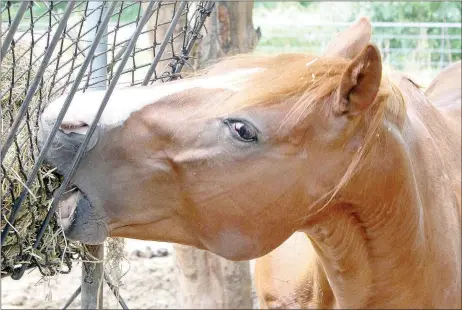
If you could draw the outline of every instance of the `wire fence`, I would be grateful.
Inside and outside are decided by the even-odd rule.
[[[196,42],[204,33],[203,25],[213,6],[213,2],[161,1],[154,2],[110,1],[97,2],[79,1],[37,1],[23,2],[3,1],[1,5],[1,85],[0,89],[1,109],[1,192],[2,210],[1,227],[2,277],[10,275],[15,279],[20,279],[27,268],[38,267],[44,276],[69,272],[73,261],[83,256],[81,245],[66,240],[55,218],[55,213],[60,196],[64,193],[102,112],[114,88],[164,82],[181,78],[180,71],[192,61],[189,55]],[[67,176],[60,176],[42,163],[75,92],[88,90],[97,87],[108,88],[97,115],[73,162],[73,168]],[[39,116],[48,102],[63,94],[67,96],[63,109],[45,144],[38,150],[37,133]],[[108,59],[102,65],[100,60],[103,55]]]
[[[450,63],[461,59],[461,31],[462,27],[461,23],[409,22],[372,22],[373,31],[372,40],[381,51],[384,63],[399,70],[414,73],[423,79],[423,83],[429,83],[436,73]],[[352,23],[336,22],[312,22],[305,19],[297,18],[296,22],[286,19],[268,19],[258,18],[253,22],[262,28],[262,38],[256,52],[270,53],[291,52],[305,52],[318,54],[323,52],[329,41],[340,31],[348,27]],[[421,76],[423,71],[425,77]]]

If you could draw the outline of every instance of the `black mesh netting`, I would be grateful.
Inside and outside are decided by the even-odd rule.
[[[21,2],[1,1],[1,16],[2,59],[0,76],[2,164],[1,169],[2,234],[1,263],[2,277],[17,272],[23,266],[38,267],[44,275],[69,272],[73,260],[82,256],[82,245],[66,240],[53,215],[47,225],[43,225],[51,206],[53,193],[60,185],[61,177],[47,167],[37,164],[38,153],[36,133],[39,115],[49,101],[67,92],[74,82],[79,84],[79,89],[83,91],[95,86],[109,85],[116,73],[116,69],[125,53],[129,53],[129,57],[118,80],[117,87],[122,87],[150,83],[158,80],[163,82],[178,78],[183,66],[188,67],[191,60],[188,56],[203,31],[204,20],[210,14],[211,2],[181,2],[167,1],[157,2],[148,10],[150,3],[133,2],[129,1],[117,3],[109,20],[106,33],[99,42],[85,75],[81,81],[75,81],[77,73],[88,54],[96,32],[107,9],[114,2],[76,2],[71,11],[67,11],[69,1],[32,1],[23,8]],[[146,11],[153,14],[144,26],[133,49],[127,52],[127,47]],[[170,39],[163,43],[176,12],[182,11]],[[97,65],[94,59],[107,56],[106,66]],[[40,67],[50,51],[51,56],[43,71]],[[15,19],[22,14],[22,19],[15,30]],[[61,34],[58,30],[64,19],[64,27]],[[53,46],[53,37],[58,33],[58,40]],[[8,49],[3,50],[5,43],[9,43]],[[41,229],[43,236],[36,237]]]

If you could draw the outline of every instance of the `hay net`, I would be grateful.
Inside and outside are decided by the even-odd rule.
[[[114,78],[118,87],[152,84],[157,81],[166,82],[180,77],[181,68],[191,66],[193,59],[188,55],[206,30],[203,25],[213,6],[213,2],[159,1],[154,3],[148,2],[119,1],[95,2],[82,1],[73,3],[71,8],[68,1],[41,1],[19,2],[1,1],[1,24],[2,56],[0,76],[1,156],[1,223],[2,233],[1,256],[1,276],[11,275],[18,280],[27,268],[38,267],[43,276],[70,272],[73,260],[83,258],[83,245],[67,240],[57,222],[53,210],[53,195],[61,186],[62,176],[58,176],[53,170],[41,164],[36,135],[39,117],[48,102],[69,91],[74,84],[78,86],[78,91],[87,91],[93,88],[106,88]],[[107,28],[93,54],[90,47],[109,9],[111,13],[107,23]],[[81,80],[75,79],[87,56],[91,60]],[[126,54],[128,58],[121,71],[117,70]],[[97,58],[108,57],[103,66]],[[173,31],[171,36],[166,35],[171,24]],[[133,37],[136,43],[131,49],[130,42]],[[143,18],[146,14],[150,16],[149,20]],[[137,29],[141,29],[137,37]]]

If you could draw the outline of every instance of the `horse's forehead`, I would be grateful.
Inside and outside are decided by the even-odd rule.
[[[187,96],[192,89],[217,90],[239,91],[244,83],[254,74],[262,70],[258,68],[244,69],[237,70],[223,74],[199,77],[171,82],[148,87],[133,87],[114,90],[100,119],[101,126],[110,126],[119,125],[125,121],[134,112],[138,111],[147,106],[153,104],[162,99],[173,95],[178,96]],[[62,123],[74,124],[80,122],[91,124],[104,97],[106,91],[92,91],[75,95],[71,105],[68,110]],[[51,103],[43,113],[43,118],[52,120],[56,118],[66,98],[66,94]]]
[[[145,106],[144,108],[133,114],[138,116],[149,122],[156,122],[162,119],[162,122],[169,122],[176,126],[183,121],[187,121],[203,119],[203,117],[208,118],[212,115],[210,112],[213,107],[220,106],[221,102],[225,101],[237,92],[233,89],[219,88],[203,88],[197,87],[169,95],[160,99],[154,104]],[[176,120],[172,122],[171,120]]]

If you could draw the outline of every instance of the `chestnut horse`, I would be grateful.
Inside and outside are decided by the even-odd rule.
[[[383,73],[380,52],[371,42],[371,24],[363,17],[332,41],[324,55],[318,57],[302,54],[271,56],[239,56],[228,59],[192,78],[154,86],[114,90],[86,153],[72,180],[73,190],[61,198],[59,216],[68,238],[89,243],[100,243],[108,236],[172,242],[196,246],[232,260],[258,259],[256,277],[258,292],[263,307],[319,308],[461,308],[461,193],[460,62],[443,71],[426,93],[404,75]],[[72,157],[94,117],[104,92],[79,94],[74,98],[46,160],[63,174],[68,171]],[[63,103],[62,97],[48,105],[41,118],[39,141],[43,143]]]

